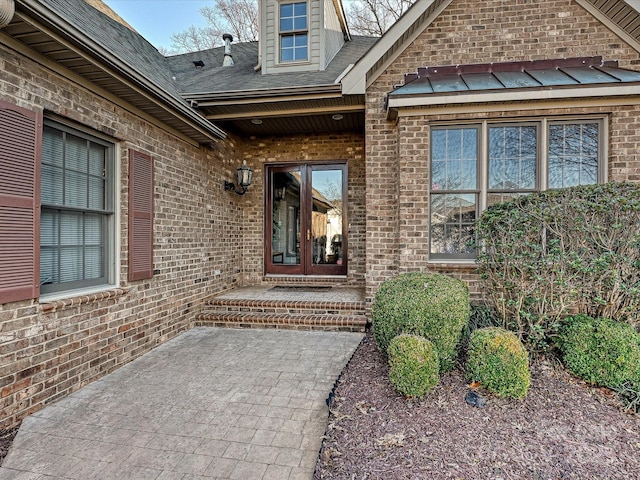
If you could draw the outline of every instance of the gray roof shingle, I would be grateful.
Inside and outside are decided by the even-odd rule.
[[[333,59],[325,71],[285,73],[262,75],[260,71],[256,72],[254,68],[258,62],[258,42],[253,42],[232,44],[233,66],[222,66],[224,55],[224,47],[174,56],[167,58],[182,94],[215,93],[295,87],[309,87],[333,84],[338,77],[349,65],[357,62],[379,38],[373,37],[353,36],[351,41],[347,42]],[[192,62],[200,60],[204,63],[204,67],[196,68]]]
[[[164,56],[143,37],[85,2],[76,0],[39,0],[44,4],[60,18],[65,20],[74,28],[115,56],[128,67],[139,73],[177,98],[181,98],[172,77],[172,73]]]
[[[270,89],[275,88],[318,86],[333,84],[338,77],[349,65],[357,62],[373,45],[379,38],[373,37],[353,36],[351,41],[347,42],[334,58],[325,71],[287,73],[264,75],[254,69],[258,62],[258,42],[232,44],[233,66],[223,67],[224,47],[173,56],[165,57],[143,37],[85,2],[76,0],[40,0],[49,8],[79,31],[119,58],[122,62],[177,98],[186,93],[199,93]],[[194,59],[204,61],[204,67],[196,68],[193,64]]]

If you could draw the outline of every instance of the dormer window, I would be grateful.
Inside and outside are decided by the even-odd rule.
[[[280,3],[280,62],[295,62],[308,60],[308,27],[307,2],[298,2],[294,3]]]

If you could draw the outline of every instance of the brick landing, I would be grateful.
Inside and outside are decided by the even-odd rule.
[[[196,317],[195,326],[204,326],[259,328],[269,328],[363,332],[367,324],[366,308],[364,297],[364,288],[345,286],[291,285],[281,289],[275,289],[276,285],[261,285],[241,288],[223,293],[209,300],[204,312]]]

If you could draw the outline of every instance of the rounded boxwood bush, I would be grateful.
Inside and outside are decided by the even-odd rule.
[[[514,333],[499,327],[488,327],[474,331],[470,338],[467,365],[467,372],[473,381],[480,382],[483,387],[501,397],[522,398],[526,395],[530,385],[530,373],[528,361],[528,354],[522,343]]]
[[[577,376],[594,384],[614,388],[626,381],[636,381],[640,379],[640,336],[631,325],[608,319],[594,318],[583,314],[567,317],[562,327],[557,342],[562,354],[566,367]]]
[[[406,334],[402,334],[391,340],[387,353],[390,368],[389,377],[392,384],[399,393],[407,396],[422,397],[436,386],[439,380],[439,364],[438,355],[432,342],[422,337]]]
[[[460,339],[462,330],[469,320],[470,310],[468,285],[464,282],[441,274],[417,273],[419,272],[402,274],[383,283],[375,294],[372,310],[372,321],[374,338],[380,350],[386,353],[392,339],[403,333],[418,335],[430,340],[435,346],[440,362],[440,372],[449,371],[453,367],[456,356],[456,347]]]

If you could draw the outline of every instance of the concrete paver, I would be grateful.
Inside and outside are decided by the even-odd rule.
[[[206,478],[256,480],[278,480],[311,479],[328,417],[326,399],[341,371],[364,335],[360,333],[216,328],[203,327],[190,330],[98,381],[25,419],[9,453],[0,469],[0,480],[17,479],[177,479]]]

